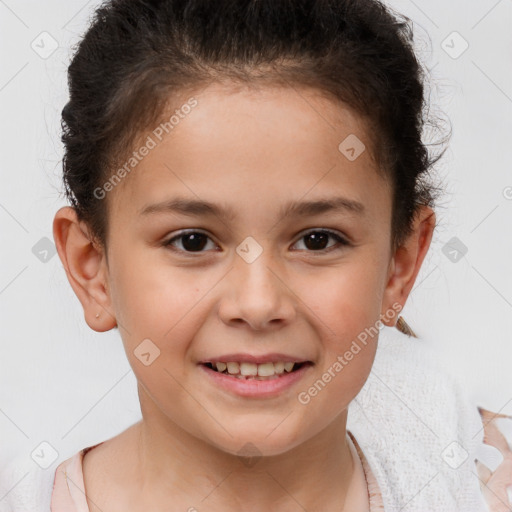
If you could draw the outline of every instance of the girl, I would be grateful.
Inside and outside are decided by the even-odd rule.
[[[143,419],[115,437],[81,451],[41,478],[38,510],[96,512],[157,510],[180,511],[423,511],[486,510],[484,489],[506,507],[505,479],[494,486],[483,468],[478,478],[475,457],[485,435],[480,415],[450,378],[437,370],[428,349],[415,343],[413,333],[400,316],[428,250],[435,227],[435,186],[426,178],[435,161],[421,141],[424,118],[423,71],[414,54],[410,26],[377,0],[238,0],[110,0],[99,8],[69,67],[70,100],[63,110],[64,181],[70,205],[57,211],[53,236],[70,284],[82,304],[87,324],[99,333],[118,327],[136,381]],[[507,447],[496,433],[508,465]]]

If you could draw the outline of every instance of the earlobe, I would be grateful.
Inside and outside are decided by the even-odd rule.
[[[413,230],[404,244],[396,250],[390,263],[388,279],[383,298],[382,320],[385,325],[392,326],[396,324],[398,316],[394,315],[390,320],[386,314],[392,307],[392,305],[397,303],[404,307],[408,297],[413,287],[422,264],[430,246],[435,227],[436,217],[434,212],[430,207],[423,205],[416,216],[413,225]]]
[[[53,234],[58,253],[71,286],[83,307],[85,319],[90,328],[98,332],[108,331],[117,325],[112,306],[111,299],[107,284],[108,276],[108,271],[104,254],[91,240],[87,228],[83,222],[79,222],[74,208],[67,206],[58,210],[53,221]]]

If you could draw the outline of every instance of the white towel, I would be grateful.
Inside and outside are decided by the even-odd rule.
[[[405,335],[395,328],[381,327],[374,365],[366,383],[349,406],[347,428],[355,435],[373,470],[382,492],[385,512],[488,512],[480,488],[475,464],[476,454],[484,439],[483,424],[477,407],[463,391],[461,385],[436,363],[434,350],[423,340]]]
[[[27,456],[26,457],[18,456],[6,467],[0,472],[0,512],[50,512],[51,497],[57,461],[47,469],[42,469]]]

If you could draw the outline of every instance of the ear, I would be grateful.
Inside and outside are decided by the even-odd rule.
[[[414,284],[424,259],[429,249],[435,227],[436,217],[434,211],[426,205],[422,205],[414,220],[412,232],[406,241],[395,252],[390,261],[386,287],[384,291],[381,318],[383,323],[388,326],[394,326],[398,319],[398,313],[389,319],[385,312],[394,311],[393,305],[399,304],[403,308]]]
[[[112,306],[110,294],[108,288],[108,269],[104,252],[92,241],[88,230],[83,222],[79,222],[74,208],[67,206],[58,210],[53,221],[53,234],[59,256],[66,272],[70,284],[83,307],[85,319],[90,328],[98,332],[108,331],[117,325]]]

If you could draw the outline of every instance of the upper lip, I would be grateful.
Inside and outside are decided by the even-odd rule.
[[[259,355],[254,355],[246,353],[233,353],[205,359],[198,362],[199,364],[223,362],[243,362],[259,364],[269,362],[294,362],[296,363],[311,362],[310,360],[288,354],[278,353],[271,353]]]

